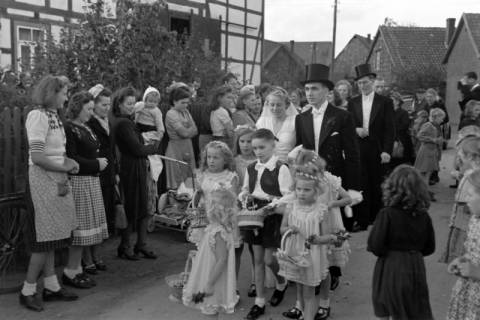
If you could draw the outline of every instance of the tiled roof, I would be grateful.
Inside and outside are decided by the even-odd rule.
[[[263,43],[263,66],[265,66],[276,54],[279,50],[285,50],[292,58],[294,60],[300,65],[304,65],[304,63],[302,59],[296,54],[291,52],[290,47],[285,45],[281,42],[277,42],[265,39]]]
[[[428,27],[382,26],[380,26],[367,59],[367,62],[371,57],[373,48],[380,35],[383,37],[385,44],[387,48],[385,48],[390,55],[394,66],[420,69],[424,69],[433,64],[441,66],[442,60],[446,52],[445,39],[446,28]]]
[[[304,62],[306,64],[312,63],[312,58],[314,59],[313,63],[319,63],[327,65],[330,65],[331,57],[332,43],[323,41],[319,42],[300,42],[294,41],[294,53],[298,55]],[[280,42],[289,48],[290,48],[290,42]],[[315,47],[315,55],[312,54]]]
[[[352,39],[355,38],[359,39],[362,44],[368,49],[370,49],[370,47],[373,41],[372,40],[369,34],[369,37],[365,37],[357,34],[355,34]]]
[[[455,45],[459,35],[464,26],[465,26],[474,49],[477,55],[477,58],[480,59],[480,13],[464,13],[460,21],[459,22],[452,40],[444,57],[443,63],[447,63],[450,54]]]

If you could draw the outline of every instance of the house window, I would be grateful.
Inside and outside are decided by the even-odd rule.
[[[42,29],[27,27],[23,26],[17,28],[18,32],[17,36],[18,42],[18,60],[19,64],[18,66],[20,71],[25,71],[30,70],[33,64],[33,60],[35,54],[39,48],[39,44],[43,39],[44,33]]]
[[[189,35],[190,33],[190,20],[188,19],[180,18],[176,17],[172,17],[170,21],[170,30],[172,31],[176,31],[178,35]]]

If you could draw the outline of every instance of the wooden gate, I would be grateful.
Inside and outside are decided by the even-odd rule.
[[[28,159],[28,147],[25,126],[25,120],[28,113],[33,107],[17,108],[4,108],[0,113],[0,197],[8,194],[24,192],[27,177]]]

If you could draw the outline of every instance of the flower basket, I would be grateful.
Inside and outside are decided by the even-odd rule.
[[[205,208],[203,207],[197,206],[200,201],[200,192],[196,191],[193,196],[191,201],[190,202],[186,211],[187,216],[190,222],[190,228],[203,228],[207,226],[208,222]]]
[[[184,271],[178,274],[169,275],[165,278],[166,284],[170,287],[171,291],[170,296],[172,300],[178,301],[182,301],[183,289],[187,282],[192,268],[193,260],[196,254],[196,250],[191,250],[188,255],[186,262]]]
[[[285,277],[292,279],[298,278],[300,272],[302,268],[308,268],[311,264],[311,260],[310,251],[306,249],[300,253],[295,247],[295,238],[300,235],[294,234],[291,230],[287,230],[282,237],[280,247],[275,254],[278,260],[281,272]]]
[[[256,210],[256,205],[254,205],[250,197],[246,197],[246,198],[242,203],[242,210],[238,214],[237,221],[239,228],[244,229],[254,229],[263,228],[264,224],[264,214],[260,211]]]

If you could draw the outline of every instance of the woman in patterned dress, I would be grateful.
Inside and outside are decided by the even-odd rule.
[[[67,139],[66,154],[80,164],[79,172],[70,176],[78,226],[74,232],[72,245],[69,249],[69,257],[67,265],[64,270],[63,283],[78,288],[92,288],[96,283],[84,273],[81,265],[82,253],[85,249],[89,251],[108,237],[108,231],[99,175],[108,166],[108,159],[99,156],[100,142],[93,132],[86,124],[92,115],[94,106],[93,97],[90,93],[82,91],[73,95],[68,103],[67,114],[68,121],[65,127]],[[85,266],[91,268],[93,266]]]
[[[55,250],[68,247],[70,243],[72,231],[76,228],[75,205],[68,180],[67,173],[76,173],[80,169],[77,162],[65,156],[65,149],[66,139],[62,123],[57,112],[63,105],[67,98],[68,79],[64,77],[48,75],[41,80],[35,89],[33,95],[33,100],[39,107],[28,114],[25,125],[29,144],[29,159],[28,184],[26,194],[28,210],[26,239],[31,255],[26,277],[19,299],[21,304],[27,308],[36,311],[43,311],[43,302],[36,292],[37,280],[42,272],[44,277],[43,301],[62,300],[64,301],[75,300],[79,297],[60,287],[55,272]]]
[[[195,162],[192,138],[197,135],[198,131],[192,117],[187,109],[190,102],[191,96],[191,92],[182,86],[171,91],[170,96],[170,103],[173,107],[166,113],[165,125],[169,138],[168,146],[166,150],[166,156],[175,159],[188,163],[191,170],[189,171],[185,165],[179,164],[168,160],[165,165],[167,180],[167,188],[176,190],[187,178],[191,176],[195,167]]]

